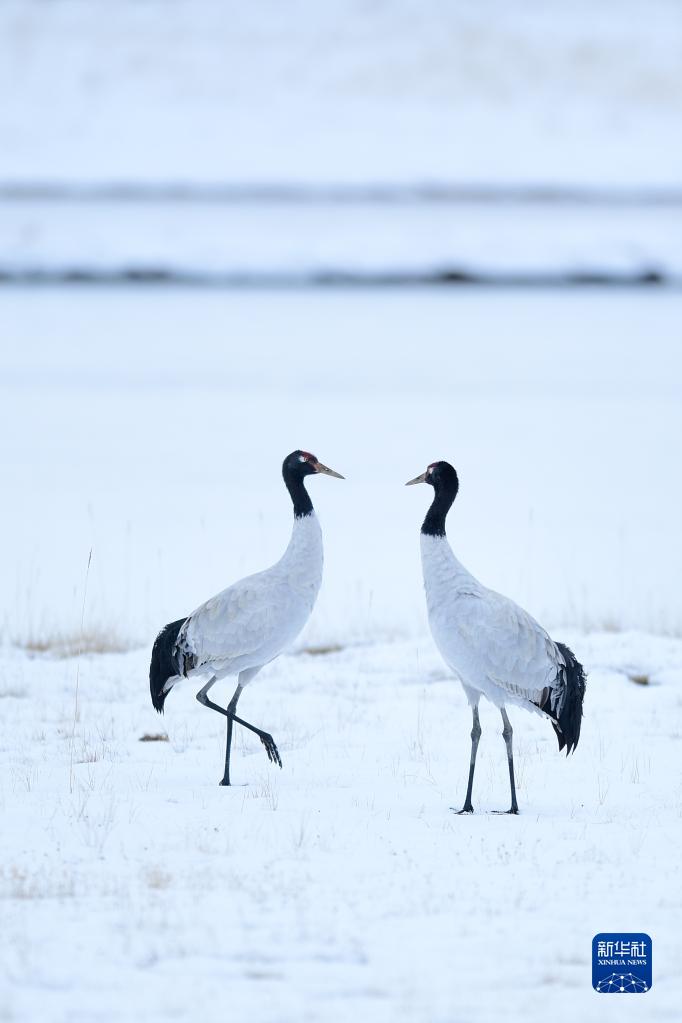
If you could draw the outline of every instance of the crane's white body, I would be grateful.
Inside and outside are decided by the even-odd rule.
[[[185,677],[209,676],[216,680],[232,675],[240,675],[240,684],[245,685],[264,666],[290,646],[308,621],[321,585],[323,570],[323,548],[320,524],[314,512],[295,518],[290,541],[281,559],[270,568],[240,580],[207,601],[194,611],[181,627],[173,652],[191,666]],[[168,689],[179,680],[179,675],[168,680],[164,688]]]
[[[558,712],[563,693],[558,677],[561,668],[565,663],[563,655],[542,627],[528,614],[511,600],[482,585],[456,558],[445,536],[435,536],[421,533],[421,556],[430,628],[436,644],[443,658],[460,680],[472,705],[476,706],[481,693],[500,709],[510,702],[537,713],[542,713],[535,704],[543,702],[543,690],[550,689],[552,713]]]

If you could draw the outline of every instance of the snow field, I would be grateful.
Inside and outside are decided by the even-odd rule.
[[[448,678],[430,639],[344,648],[332,654],[285,656],[265,670],[243,697],[243,715],[273,732],[283,756],[282,772],[269,765],[259,742],[237,730],[231,790],[219,788],[225,731],[219,717],[195,703],[191,686],[174,690],[160,719],[144,698],[148,651],[58,661],[5,651],[0,694],[4,722],[0,795],[4,820],[0,882],[3,911],[4,1009],[7,1019],[128,1019],[142,1011],[150,1020],[243,1017],[259,1020],[377,1019],[492,1020],[503,1003],[511,1019],[621,1018],[626,1008],[598,998],[590,987],[590,940],[598,930],[643,928],[654,936],[655,985],[637,1012],[639,1019],[674,1019],[679,999],[680,786],[678,770],[682,642],[635,634],[585,636],[568,632],[560,635],[578,651],[590,673],[583,731],[576,756],[565,760],[547,723],[523,711],[512,712],[521,814],[517,819],[488,813],[507,806],[509,793],[499,714],[484,704],[473,817],[449,813],[464,799],[471,715],[458,683]],[[142,735],[167,732],[169,742],[140,742]],[[647,670],[650,682],[636,685],[627,675]],[[78,711],[74,722],[76,672],[79,677]]]

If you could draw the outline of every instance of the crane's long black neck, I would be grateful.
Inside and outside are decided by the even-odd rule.
[[[304,484],[304,477],[287,473],[284,477],[285,483],[292,500],[295,520],[312,514],[314,509],[313,504],[307,491]]]
[[[448,486],[436,485],[433,500],[422,525],[421,532],[426,535],[437,537],[442,537],[446,536],[445,527],[446,517],[455,499],[457,488]]]

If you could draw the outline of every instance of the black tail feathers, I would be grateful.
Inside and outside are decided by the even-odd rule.
[[[579,741],[583,711],[583,704],[586,687],[586,676],[583,667],[569,648],[560,642],[556,644],[566,664],[559,669],[559,678],[560,686],[558,703],[559,709],[556,722],[551,721],[558,739],[560,751],[565,747],[567,755],[575,750]]]
[[[159,713],[163,713],[164,703],[167,693],[163,688],[168,679],[179,674],[173,655],[173,648],[180,630],[186,618],[168,624],[160,631],[153,645],[149,674],[151,699],[154,707]]]
[[[538,705],[550,718],[557,737],[560,751],[565,747],[567,755],[575,750],[579,741],[583,710],[583,704],[586,687],[586,677],[583,667],[569,648],[563,644],[555,643],[566,664],[559,666],[557,684],[544,690],[542,702]]]

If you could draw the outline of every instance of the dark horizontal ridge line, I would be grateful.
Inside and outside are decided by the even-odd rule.
[[[302,185],[272,182],[260,184],[241,183],[127,182],[91,183],[76,182],[0,181],[0,200],[70,202],[163,202],[232,203],[247,202],[307,204],[322,203],[385,203],[390,204],[425,203],[538,204],[624,206],[682,206],[682,188],[669,187],[575,186],[532,184],[508,185],[424,182],[409,184],[356,184]]]
[[[453,267],[425,270],[358,271],[341,269],[324,269],[298,272],[280,271],[233,271],[215,272],[158,266],[125,266],[120,268],[0,266],[0,284],[43,285],[102,285],[187,286],[212,288],[255,288],[358,287],[399,287],[431,285],[547,288],[596,286],[601,287],[678,287],[682,282],[676,275],[652,268],[643,268],[629,272],[590,268],[565,271],[490,271]]]

